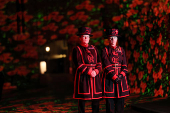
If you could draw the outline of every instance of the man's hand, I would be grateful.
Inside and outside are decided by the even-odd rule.
[[[118,78],[116,78],[115,81],[118,85],[119,84],[121,83],[121,80]]]
[[[123,77],[123,75],[121,74],[117,76],[119,77],[117,78],[122,79]]]
[[[95,77],[96,76],[96,72],[93,70],[91,73],[91,77]]]

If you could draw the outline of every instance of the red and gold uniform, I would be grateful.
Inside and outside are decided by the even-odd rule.
[[[127,69],[127,65],[126,61],[125,52],[123,48],[122,47],[118,47],[114,48],[110,46],[106,46],[102,51],[102,63],[104,68],[103,71],[102,76],[103,94],[103,98],[122,98],[128,96],[129,96],[129,89],[128,85],[127,78],[126,74],[128,70]],[[119,84],[115,82],[115,79],[118,78],[119,75],[123,75],[123,78],[122,78],[120,83]]]
[[[78,45],[73,49],[73,53],[72,55],[73,61],[76,67],[75,77],[74,84],[74,91],[73,98],[76,99],[87,100],[98,99],[102,98],[102,91],[101,78],[100,73],[102,69],[101,59],[98,53],[98,52],[97,48],[92,45],[85,46],[83,45]],[[95,77],[91,77],[90,74],[92,71],[93,69],[96,73],[96,75]]]

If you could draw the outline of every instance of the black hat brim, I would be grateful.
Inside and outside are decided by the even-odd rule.
[[[83,35],[87,35],[92,36],[94,35],[88,34],[77,34],[77,36]]]
[[[104,36],[105,39],[109,39],[107,38],[110,37],[110,35]],[[115,36],[119,38],[122,36],[118,35],[119,36]],[[114,36],[116,35],[111,35]]]

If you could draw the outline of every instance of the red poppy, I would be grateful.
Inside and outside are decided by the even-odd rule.
[[[1,65],[0,68],[0,72],[3,71],[4,67],[4,66]]]
[[[140,92],[140,88],[136,87],[134,88],[130,88],[130,93],[132,93],[139,94]]]
[[[125,46],[128,47],[128,42],[125,42]]]
[[[163,98],[164,90],[162,89],[162,85],[161,85],[158,91],[158,94],[162,96]]]
[[[0,9],[4,9],[5,8],[5,4],[0,4]]]
[[[165,51],[164,53],[164,57],[163,55],[161,62],[165,65],[166,64],[166,60],[167,56]]]
[[[24,49],[25,45],[23,44],[19,44],[21,45],[16,45],[18,46],[13,49],[16,51],[22,51]]]
[[[138,40],[140,45],[142,45],[142,43],[144,40],[144,38],[142,37],[137,36],[137,40]]]
[[[106,4],[112,4],[113,0],[106,0]]]
[[[126,56],[127,62],[129,60],[131,55],[131,51],[130,50],[126,50]]]
[[[138,74],[138,78],[140,81],[143,77],[144,71],[140,71]]]
[[[136,80],[136,75],[132,75],[130,72],[129,79],[131,81],[131,85],[133,85],[135,80]]]
[[[149,81],[149,76],[147,76],[147,81]]]
[[[160,94],[159,93],[156,88],[154,91],[155,95],[153,96],[156,97]]]
[[[133,38],[130,38],[130,40],[131,48],[134,49],[134,47],[136,44],[136,40],[133,40]]]
[[[25,20],[23,21],[27,22],[33,18],[33,16],[31,15],[26,15],[24,16]]]
[[[67,12],[67,15],[71,15],[75,12],[72,10],[71,10]]]
[[[33,25],[34,26],[40,26],[42,24],[39,20],[38,22],[34,22]]]
[[[61,34],[63,34],[67,33],[67,30],[66,29],[63,29],[59,30],[60,35]]]
[[[79,41],[77,40],[79,40],[77,35],[74,35],[72,36],[68,39],[69,44],[70,43],[75,43]]]
[[[17,18],[17,14],[13,15],[7,17],[11,20],[16,20]]]
[[[169,87],[167,87],[167,93],[169,91]]]
[[[29,72],[30,74],[30,70],[28,70],[26,66],[22,66],[15,68],[16,73],[21,76],[26,76]]]
[[[13,59],[13,63],[18,63],[19,61],[19,59],[15,59],[14,61]]]
[[[155,47],[155,52],[154,50],[156,56],[158,53],[158,49],[159,48]]]
[[[56,31],[58,28],[58,26],[49,26],[49,30],[54,31]]]
[[[167,52],[168,51],[169,43],[169,41],[166,41],[166,45],[165,43],[164,48]]]
[[[63,15],[59,15],[54,18],[52,19],[55,20],[56,22],[60,22],[64,17]]]
[[[5,46],[0,46],[0,52],[1,54],[4,49],[5,51]]]
[[[17,22],[11,22],[13,23],[9,24],[10,28],[13,29],[17,28]]]
[[[162,23],[162,21],[165,19],[161,16],[163,15],[160,16],[162,17],[158,22],[158,26],[161,27]]]
[[[83,11],[79,11],[81,12],[77,12],[75,16],[77,17],[75,18],[81,19],[81,17],[86,13]]]
[[[157,7],[156,6],[153,10],[153,11],[156,17],[157,15],[158,17],[159,11]]]
[[[135,51],[134,50],[133,57],[135,58],[135,62],[137,62],[140,55],[140,53]]]
[[[17,34],[13,36],[13,39],[16,41],[22,41],[27,39],[28,37],[29,39],[30,34],[26,32],[27,33],[22,34],[24,33],[21,34]]]
[[[53,11],[55,12],[52,12],[49,14],[51,18],[52,17],[56,16],[60,13],[58,11]]]
[[[72,16],[70,16],[70,20],[74,21],[75,20],[78,18],[74,15]]]
[[[0,26],[2,26],[6,24],[5,20],[4,22],[3,20],[1,23],[0,21]]]
[[[149,9],[148,7],[144,7],[144,9],[143,7],[141,13],[147,15],[147,13]]]
[[[35,31],[34,34],[36,35],[40,35],[41,33],[41,31]]]
[[[151,49],[153,49],[155,44],[155,40],[152,40],[151,36],[150,39]]]
[[[40,45],[41,45],[45,44],[47,40],[45,39],[41,39],[41,38],[37,40],[37,44]]]
[[[162,74],[163,70],[162,67],[161,67],[158,73],[158,78],[161,79],[162,79]]]
[[[39,74],[33,74],[31,77],[31,79],[37,79],[39,76]]]
[[[148,73],[150,74],[153,67],[152,64],[148,63],[150,62],[148,60],[147,65]]]
[[[89,25],[98,25],[100,21],[98,20],[94,20],[90,22]]]
[[[53,40],[57,38],[57,35],[52,35],[51,38],[51,40]]]
[[[102,4],[98,6],[99,9],[104,8],[104,5]]]
[[[146,31],[146,27],[144,26],[140,26],[140,28],[139,28],[141,32],[142,32]]]
[[[26,46],[25,45],[24,50],[28,52],[32,51],[36,51],[37,49],[37,47],[31,46]]]
[[[86,10],[90,11],[96,6],[92,5],[86,5],[85,8]]]
[[[84,22],[87,20],[89,16],[87,15],[83,15],[83,18],[81,20]]]
[[[71,24],[73,25],[69,25],[64,29],[68,29],[66,30],[73,28],[75,28],[75,25]]]
[[[75,33],[79,30],[76,28],[71,28],[67,30],[68,34],[77,34]]]
[[[46,21],[50,19],[50,18],[47,17],[49,16],[45,16],[42,18]]]
[[[118,0],[113,0],[115,4],[120,5],[120,1]]]
[[[117,22],[115,21],[120,21],[121,20],[121,16],[114,16],[113,18],[112,16],[112,21]]]
[[[148,58],[148,53],[143,52],[143,55],[142,56],[144,60],[144,63],[146,63],[146,61]]]
[[[129,25],[128,21],[125,21],[124,24],[125,27],[128,27]]]
[[[156,74],[153,70],[153,78],[156,79],[158,78],[157,73]]]
[[[139,68],[137,68],[136,71],[137,74],[139,72]]]
[[[76,5],[75,9],[76,8],[78,10],[83,9],[83,6],[81,5]]]
[[[140,86],[142,89],[142,93],[144,93],[147,86],[147,84],[142,81],[141,82]]]
[[[62,21],[62,26],[64,26],[68,24],[68,21],[64,21],[63,23]]]
[[[37,68],[38,67],[38,63],[37,62],[32,64],[31,65],[30,63],[28,67],[31,68]]]
[[[16,74],[16,71],[15,70],[7,72],[7,75],[12,76]]]
[[[90,38],[97,38],[102,37],[103,33],[103,31],[97,31],[92,33],[93,37]]]
[[[129,63],[127,67],[128,68],[128,72],[132,72],[131,71],[133,68],[133,64],[131,64]]]
[[[0,30],[5,31],[9,31],[11,28],[9,26],[5,26],[0,28],[2,29]]]
[[[0,55],[0,60],[4,62],[5,63],[10,63],[13,59],[13,57],[11,57],[11,53],[3,53],[1,57]]]
[[[153,65],[155,63],[155,59],[153,57]]]
[[[134,36],[137,32],[137,29],[135,28],[134,29],[133,27],[132,32]],[[136,42],[135,39],[134,41]]]
[[[43,39],[44,36],[42,35],[38,35],[37,39],[38,38],[39,39]]]

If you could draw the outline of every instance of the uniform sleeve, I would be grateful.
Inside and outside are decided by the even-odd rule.
[[[86,64],[85,66],[82,60],[83,55],[82,57],[81,54],[77,47],[76,46],[73,50],[72,55],[73,61],[76,67],[76,70],[78,68],[81,72],[85,74],[89,74],[90,75],[92,71],[92,69],[87,67]]]
[[[127,71],[128,73],[127,67],[126,58],[124,49],[122,47],[122,52],[123,56],[122,54],[123,59],[122,57],[121,69],[121,73],[120,74],[124,76],[126,76]]]
[[[98,52],[97,48],[95,48],[97,53],[97,61],[96,66],[94,70],[96,73],[97,74],[98,74],[102,71],[102,67],[101,58]]]
[[[102,62],[104,69],[105,73],[106,71],[106,76],[108,76],[112,79],[115,80],[117,77],[115,73],[114,69],[108,58],[108,56],[106,50],[107,50],[106,47],[103,49],[102,50]]]

